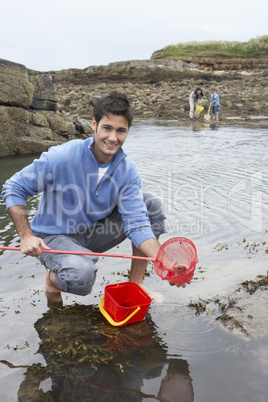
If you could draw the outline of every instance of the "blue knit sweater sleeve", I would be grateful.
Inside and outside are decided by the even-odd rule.
[[[121,188],[117,204],[118,209],[122,217],[125,226],[124,229],[126,236],[134,243],[137,248],[146,240],[150,238],[155,238],[151,228],[150,220],[148,214],[147,209],[144,203],[141,188],[141,179],[137,167],[133,164],[129,174],[131,179],[126,185]]]

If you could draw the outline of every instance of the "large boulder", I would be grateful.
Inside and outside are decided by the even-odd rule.
[[[45,115],[39,117],[38,121],[33,115],[33,112],[25,110],[26,109],[16,107],[0,106],[0,119],[1,123],[0,128],[0,156],[19,154],[23,154],[38,153],[47,150],[51,145],[55,145],[67,141],[66,135],[67,133],[67,127],[64,137],[51,130],[50,125]]]
[[[58,101],[55,90],[54,90],[52,82],[52,77],[46,74],[36,71],[28,69],[28,75],[29,81],[33,84],[34,88],[34,92],[32,102],[29,108],[41,110],[56,111],[57,109],[57,101]]]
[[[82,130],[79,125],[78,130],[74,121],[67,120],[57,112],[57,96],[50,76],[44,73],[31,70],[27,70],[25,66],[5,60],[0,60],[0,156],[37,153],[47,150],[50,146],[59,144],[75,138],[85,138],[90,134],[88,130]]]
[[[0,156],[2,156],[14,154],[14,149],[16,145],[17,138],[21,136],[27,136],[29,131],[29,117],[28,113],[25,109],[16,107],[0,106],[0,122],[1,120],[0,129]]]
[[[8,106],[16,106],[21,107],[27,109],[32,104],[34,92],[34,86],[28,79],[28,72],[25,66],[6,60],[0,59],[0,104]]]

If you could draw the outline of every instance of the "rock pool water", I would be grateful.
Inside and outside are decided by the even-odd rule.
[[[134,124],[124,147],[125,151],[135,160],[141,173],[144,189],[158,194],[164,202],[167,218],[167,233],[161,238],[162,242],[173,236],[183,236],[191,239],[196,244],[199,260],[192,284],[183,289],[172,288],[153,273],[153,265],[149,266],[144,285],[165,297],[164,303],[152,302],[145,321],[122,328],[111,327],[101,316],[98,305],[106,284],[127,280],[126,272],[130,265],[128,260],[100,258],[98,276],[92,295],[84,297],[63,295],[63,304],[48,308],[44,290],[44,269],[36,259],[11,251],[4,251],[0,256],[1,297],[0,369],[1,401],[30,400],[98,401],[197,401],[238,402],[265,401],[268,376],[267,327],[257,328],[260,322],[256,321],[243,332],[239,326],[224,325],[217,318],[222,314],[222,305],[237,301],[229,311],[250,308],[248,319],[258,313],[256,305],[261,304],[264,316],[267,303],[267,287],[258,288],[253,297],[239,289],[244,280],[255,280],[258,275],[267,276],[267,264],[268,194],[267,129],[258,127],[218,126],[196,122],[189,126],[180,127],[175,123],[151,123]],[[1,199],[0,203],[1,245],[19,246],[18,239]],[[0,159],[0,184],[13,173],[33,160],[33,156]],[[130,244],[126,240],[115,252],[127,254],[131,252]],[[30,215],[34,214],[38,201],[38,196],[29,203]],[[198,311],[193,305],[201,306]]]

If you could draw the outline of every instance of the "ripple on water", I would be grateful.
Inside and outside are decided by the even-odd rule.
[[[164,341],[168,346],[168,351],[170,355],[179,356],[183,356],[187,359],[193,359],[196,361],[202,361],[204,358],[213,360],[215,354],[219,354],[226,351],[229,348],[230,336],[227,332],[215,324],[215,317],[205,317],[204,315],[196,316],[194,312],[188,308],[175,306],[169,303],[165,315],[161,310],[161,330]],[[153,311],[152,315],[157,322],[157,312]],[[233,342],[237,342],[234,337]]]

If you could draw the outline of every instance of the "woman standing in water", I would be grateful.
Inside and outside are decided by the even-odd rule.
[[[198,87],[193,91],[192,91],[189,97],[190,111],[189,116],[191,119],[195,116],[197,119],[199,116],[199,112],[198,114],[197,107],[202,104],[203,93],[201,88],[199,87]]]

